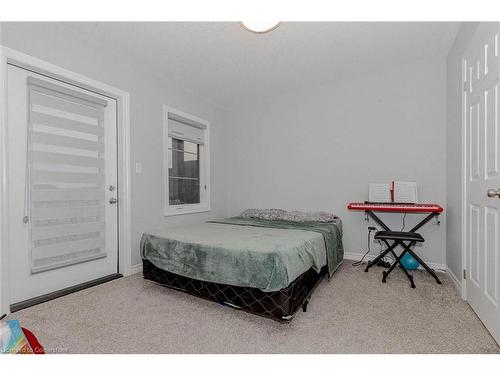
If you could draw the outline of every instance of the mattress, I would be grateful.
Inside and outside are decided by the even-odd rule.
[[[161,270],[190,279],[225,285],[254,288],[266,292],[275,292],[286,288],[302,275],[311,270],[319,274],[324,267],[330,275],[336,270],[343,257],[340,222],[328,223],[298,223],[253,219],[231,218],[199,224],[179,227],[166,227],[144,232],[141,241],[141,252],[142,258]]]

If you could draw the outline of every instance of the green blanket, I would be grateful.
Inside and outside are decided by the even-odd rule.
[[[141,255],[156,266],[169,272],[200,280],[231,285],[257,288],[267,292],[275,291],[285,288],[299,276],[311,268],[318,271],[327,264],[330,277],[343,259],[342,235],[340,223],[300,223],[237,218],[215,220],[205,223],[180,227],[162,228],[144,233],[141,240]]]

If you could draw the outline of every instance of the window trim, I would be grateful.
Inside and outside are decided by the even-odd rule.
[[[170,216],[206,212],[211,210],[210,159],[210,122],[166,105],[163,105],[163,171],[164,176],[163,180],[164,202],[164,216]],[[196,204],[174,205],[170,205],[169,200],[169,185],[168,140],[169,134],[168,122],[169,113],[206,126],[203,133],[204,139],[203,145],[200,145],[202,149],[199,154],[200,162],[200,188],[205,185],[207,189],[200,189],[200,203]]]

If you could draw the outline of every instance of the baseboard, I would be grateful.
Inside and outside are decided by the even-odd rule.
[[[436,271],[441,272],[448,272],[448,270],[447,265],[430,262],[426,262],[429,266],[430,267]],[[350,252],[344,252],[344,259],[356,261],[360,261],[363,256],[363,254]],[[378,254],[368,254],[364,259],[364,261],[370,261],[374,259]]]
[[[462,298],[462,283],[457,277],[451,270],[450,268],[447,268],[448,275],[449,275],[457,291]]]
[[[10,305],[10,312],[14,312],[42,303],[76,292],[89,288],[123,277],[123,275],[118,273],[117,273],[86,282],[43,295],[20,302],[16,303]]]
[[[140,264],[137,264],[130,267],[130,275],[132,275],[138,273],[142,273],[143,269],[143,266],[141,262]]]

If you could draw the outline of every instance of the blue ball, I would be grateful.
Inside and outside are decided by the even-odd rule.
[[[420,263],[409,253],[407,253],[401,258],[401,262],[404,268],[408,270],[415,270],[419,267]]]

